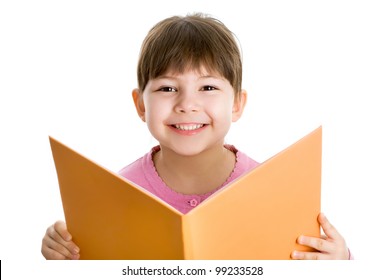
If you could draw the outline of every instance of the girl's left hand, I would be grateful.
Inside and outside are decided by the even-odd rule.
[[[293,251],[291,255],[293,259],[308,260],[346,260],[350,259],[350,253],[344,239],[335,228],[328,220],[322,212],[318,216],[318,221],[323,230],[325,234],[322,238],[311,237],[300,235],[297,241],[299,244],[307,246],[317,250],[319,252],[313,252]]]

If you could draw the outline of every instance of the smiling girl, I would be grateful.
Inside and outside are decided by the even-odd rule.
[[[198,205],[212,194],[245,173],[256,167],[258,163],[231,145],[225,144],[225,137],[232,123],[240,119],[246,104],[247,93],[241,88],[242,76],[242,65],[240,52],[234,37],[230,30],[218,20],[199,14],[194,14],[183,17],[170,17],[156,24],[149,32],[143,43],[138,64],[138,88],[133,90],[132,95],[138,115],[147,125],[150,132],[159,144],[145,155],[121,170],[120,175],[143,187],[180,211],[186,213]],[[326,236],[319,238],[303,236],[297,237],[299,243],[314,248],[318,252],[291,252],[294,259],[349,259],[350,255],[344,239],[321,213],[318,220]],[[80,249],[73,242],[64,222],[57,222],[48,228],[42,243],[42,253],[46,259],[80,259]]]

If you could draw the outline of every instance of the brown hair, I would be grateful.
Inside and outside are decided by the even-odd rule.
[[[209,71],[216,71],[230,82],[236,94],[241,91],[242,73],[242,64],[240,52],[233,33],[220,21],[211,17],[198,13],[183,17],[175,16],[165,19],[156,24],[149,32],[143,42],[137,68],[138,85],[141,92],[144,90],[148,81],[161,75],[170,70],[180,73],[187,69],[200,69],[202,65]]]

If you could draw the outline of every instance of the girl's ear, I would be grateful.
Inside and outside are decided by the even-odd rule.
[[[137,113],[141,119],[145,122],[145,108],[143,100],[143,95],[140,91],[140,90],[136,88],[137,89],[133,89],[132,93],[132,97],[134,102]]]
[[[234,102],[232,112],[232,122],[235,122],[240,119],[241,116],[244,110],[247,100],[247,93],[245,90],[241,90],[241,92],[234,98]]]

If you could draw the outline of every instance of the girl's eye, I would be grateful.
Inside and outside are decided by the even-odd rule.
[[[203,86],[201,90],[204,91],[211,91],[216,90],[216,88],[212,86],[206,85],[208,86]]]
[[[160,91],[165,92],[176,92],[176,89],[172,87],[162,87],[158,90]]]

